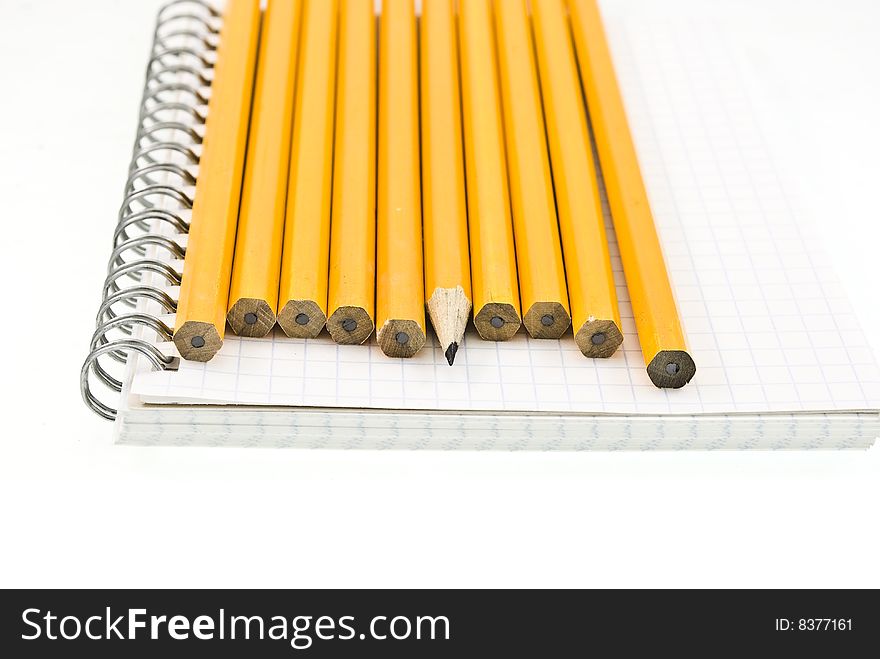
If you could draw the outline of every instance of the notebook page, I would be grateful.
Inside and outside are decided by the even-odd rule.
[[[264,339],[240,338],[228,333],[219,355],[207,365],[182,361],[178,372],[136,372],[130,391],[147,403],[209,403],[354,408],[645,414],[715,414],[812,411],[870,410],[880,408],[880,373],[850,307],[821,250],[821,237],[783,182],[792,173],[779,171],[771,158],[733,54],[726,50],[722,27],[684,5],[665,12],[640,12],[642,3],[603,4],[606,26],[644,177],[697,375],[681,390],[656,390],[646,376],[606,202],[604,206],[625,337],[621,350],[608,360],[588,360],[580,354],[570,333],[558,341],[532,340],[523,332],[507,343],[482,342],[471,330],[450,368],[433,336],[413,360],[395,360],[384,357],[373,338],[368,346],[336,346],[327,335],[308,341],[288,339],[280,331]]]

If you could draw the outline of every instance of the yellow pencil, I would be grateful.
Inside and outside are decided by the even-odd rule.
[[[605,182],[640,343],[650,379],[658,387],[678,388],[683,386],[695,375],[696,367],[686,348],[685,340],[635,151],[598,7],[595,0],[569,0],[572,30],[585,93]]]
[[[376,175],[376,25],[373,0],[343,0],[340,7],[339,50],[333,191],[327,329],[337,344],[362,344],[373,332],[375,304],[375,274],[376,214],[375,197]]]
[[[416,23],[413,0],[383,0],[380,29],[379,76],[377,260],[377,339],[384,354],[393,357],[411,357],[423,347],[425,340],[425,307],[421,220],[417,50]]]
[[[511,201],[523,322],[532,338],[556,339],[563,335],[571,323],[564,269],[549,161],[540,92],[534,58],[526,0],[496,0],[495,16]]]
[[[451,366],[466,329],[471,309],[471,286],[462,138],[457,45],[454,6],[450,0],[423,0],[420,33],[421,91],[421,134],[425,276],[425,294],[427,310],[447,360]]]
[[[465,151],[468,219],[474,316],[474,325],[482,338],[496,341],[510,339],[521,326],[520,302],[510,209],[503,128],[497,77],[494,29],[490,0],[462,0],[459,9],[459,28],[463,129]]]
[[[229,0],[224,12],[203,144],[175,326],[174,342],[183,359],[208,362],[221,347],[224,335],[245,155],[260,23],[260,0]]]
[[[319,335],[326,322],[330,236],[330,219],[335,98],[337,19],[338,4],[336,0],[305,0],[303,8],[302,29],[296,88],[293,132],[279,294],[278,323],[288,336],[300,338],[313,338]]]
[[[255,337],[265,336],[273,327],[276,319],[289,163],[300,12],[299,0],[272,0],[265,11],[260,42],[251,122],[227,316],[230,327],[238,334]]]
[[[584,355],[591,357],[610,357],[623,341],[619,311],[585,110],[583,105],[579,78],[568,26],[564,0],[531,0],[536,49],[563,251],[567,284],[576,342]]]

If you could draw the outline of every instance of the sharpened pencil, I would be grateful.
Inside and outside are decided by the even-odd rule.
[[[451,366],[465,333],[471,310],[471,286],[459,85],[458,51],[454,7],[450,0],[423,0],[420,35],[422,176],[426,307],[447,362]]]

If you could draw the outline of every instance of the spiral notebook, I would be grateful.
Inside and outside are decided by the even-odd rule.
[[[139,444],[402,448],[615,449],[747,448],[866,448],[880,432],[880,371],[843,291],[838,286],[808,212],[786,184],[787,174],[772,160],[733,57],[709,21],[696,34],[672,12],[637,12],[632,5],[602,7],[617,71],[683,325],[698,369],[694,381],[679,391],[655,389],[645,372],[608,209],[604,204],[625,338],[621,351],[608,360],[588,360],[579,352],[570,333],[560,340],[532,340],[523,332],[505,343],[484,342],[470,332],[450,368],[434,336],[414,359],[388,359],[375,344],[339,347],[325,334],[314,340],[289,339],[280,332],[259,340],[228,335],[219,354],[207,364],[178,360],[170,337],[193,187],[217,33],[223,14],[205,3],[175,2],[160,13],[131,171],[120,216],[99,325],[82,377],[86,401],[102,415],[116,418],[116,441]],[[198,52],[201,72],[180,72],[180,56],[157,53]],[[174,39],[184,39],[186,48],[170,48]]]

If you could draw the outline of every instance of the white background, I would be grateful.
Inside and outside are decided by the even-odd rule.
[[[878,504],[880,500],[880,450],[839,453],[488,453],[295,451],[113,447],[110,425],[91,414],[79,399],[78,372],[92,328],[135,126],[143,74],[158,2],[0,0],[0,276],[6,317],[0,322],[3,369],[0,456],[0,586],[289,586],[581,586],[880,587]],[[878,271],[880,160],[880,4],[873,2],[683,2],[670,2],[670,11],[711,11],[727,22],[760,112],[791,117],[786,129],[769,136],[774,155],[796,168],[817,218],[828,224],[827,246],[876,352],[880,352]]]

